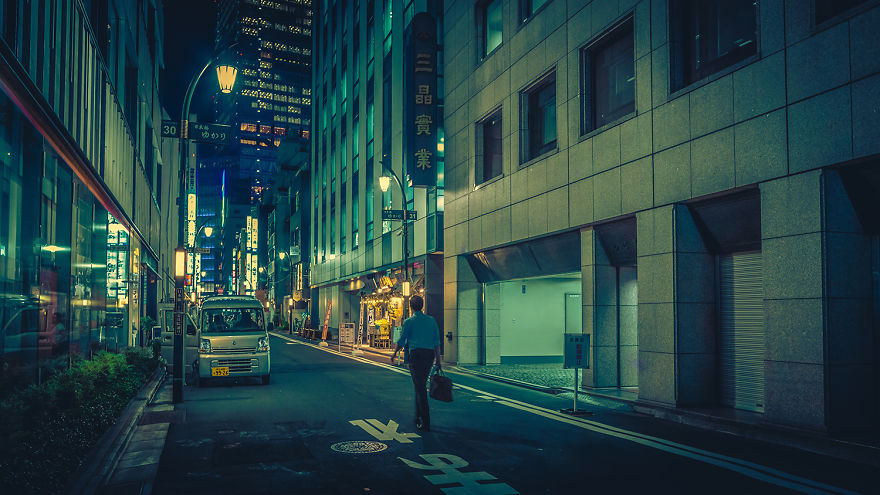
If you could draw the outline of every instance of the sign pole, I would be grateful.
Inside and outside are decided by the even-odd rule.
[[[581,334],[568,333],[564,335],[564,359],[563,368],[567,369],[570,368],[574,369],[574,387],[573,408],[569,410],[562,410],[562,412],[574,415],[588,413],[578,411],[579,375],[579,369],[590,369],[589,359],[590,339],[590,334]]]

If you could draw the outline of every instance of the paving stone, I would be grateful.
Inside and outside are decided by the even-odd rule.
[[[158,469],[158,463],[141,466],[133,467],[122,469],[116,469],[109,485],[114,485],[126,483],[137,482],[151,481],[154,479]]]
[[[157,449],[154,449],[149,451],[137,452],[129,454],[125,454],[120,460],[117,466],[117,470],[121,470],[141,466],[145,466],[153,464],[158,465],[159,459],[161,455],[161,450]]]

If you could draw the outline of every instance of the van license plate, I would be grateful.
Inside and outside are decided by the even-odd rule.
[[[211,376],[229,376],[229,367],[212,367],[211,370]]]

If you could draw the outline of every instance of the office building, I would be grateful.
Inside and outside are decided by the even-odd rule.
[[[341,323],[356,323],[364,343],[387,348],[406,314],[404,298],[412,294],[424,294],[426,301],[425,310],[442,322],[442,234],[444,202],[444,135],[442,85],[442,44],[435,34],[443,32],[443,14],[440,1],[342,1],[323,2],[315,17],[315,44],[313,152],[311,163],[311,246],[312,326],[320,326],[329,313],[328,328],[334,336]],[[383,220],[383,211],[405,209],[418,215],[408,222],[405,250],[401,220]],[[417,53],[417,29],[424,29],[430,45]],[[418,153],[423,157],[421,178],[411,175]],[[404,199],[391,171],[399,178],[405,191]],[[430,77],[423,84],[415,85],[416,75]],[[388,191],[382,192],[382,175]],[[420,24],[413,19],[430,19]],[[413,178],[418,186],[408,186]]]
[[[878,285],[878,226],[876,219],[880,77],[877,54],[880,7],[876,1],[578,1],[446,1],[446,31],[446,126],[448,135],[445,243],[445,332],[452,335],[446,358],[459,363],[548,363],[561,367],[564,333],[587,334],[591,359],[581,375],[586,388],[609,391],[667,410],[699,408],[736,420],[826,431],[861,430],[878,426]]]
[[[285,136],[294,135],[308,139],[311,122],[311,64],[312,6],[309,0],[224,0],[219,2],[216,45],[221,48],[237,43],[229,56],[239,69],[236,84],[231,94],[218,96],[216,103],[217,122],[233,125],[233,143],[229,150],[237,178],[230,182],[230,215],[263,201],[263,194],[278,172],[278,147]],[[226,239],[240,228],[245,228],[246,218],[228,217],[229,227]],[[258,256],[265,261],[267,254],[263,246]],[[246,203],[236,202],[236,198],[246,198]],[[257,227],[265,229],[265,223]]]
[[[39,380],[98,349],[117,349],[147,343],[151,335],[142,327],[146,317],[157,319],[157,300],[168,298],[171,255],[162,236],[176,231],[176,208],[163,198],[176,196],[176,161],[162,159],[165,147],[156,132],[163,117],[157,91],[158,73],[163,64],[163,18],[161,1],[134,2],[97,0],[82,4],[14,0],[5,2],[0,13],[0,59],[0,104],[4,118],[0,120],[0,327],[4,330],[0,352],[0,381],[4,390]]]

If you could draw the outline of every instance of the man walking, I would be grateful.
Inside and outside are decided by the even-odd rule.
[[[416,295],[411,298],[409,303],[414,315],[404,321],[402,332],[391,360],[393,364],[397,356],[402,348],[409,346],[409,367],[415,390],[416,416],[415,420],[416,428],[421,431],[430,431],[430,419],[426,381],[431,368],[432,362],[436,362],[437,369],[441,367],[439,328],[434,318],[422,312],[423,304],[423,299]]]

